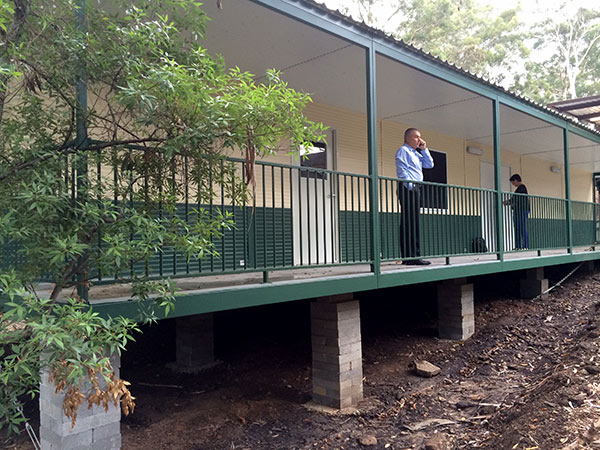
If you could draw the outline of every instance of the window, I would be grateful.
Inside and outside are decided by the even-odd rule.
[[[430,153],[434,161],[434,167],[431,169],[424,169],[423,172],[424,181],[443,184],[447,184],[447,154],[438,151],[430,150]],[[448,209],[448,196],[447,187],[443,186],[427,186],[427,195],[423,195],[421,198],[421,206],[425,208]]]
[[[312,142],[310,147],[301,149],[300,154],[301,167],[305,167],[319,169],[327,169],[327,144],[322,142]],[[301,177],[310,178],[327,179],[327,173],[308,170],[301,170],[300,173]]]

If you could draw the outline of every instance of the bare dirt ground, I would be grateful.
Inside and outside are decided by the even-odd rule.
[[[138,403],[134,415],[122,419],[123,449],[229,450],[234,449],[494,449],[558,449],[600,448],[600,275],[584,275],[577,272],[545,299],[523,300],[516,298],[517,273],[475,279],[476,334],[464,343],[435,339],[435,284],[361,294],[365,399],[354,413],[333,415],[308,409],[311,389],[309,303],[302,302],[223,313],[217,316],[217,353],[222,363],[213,369],[198,375],[174,374],[165,365],[173,357],[173,322],[166,321],[146,332],[123,358],[122,377],[130,381]],[[437,378],[419,378],[412,372],[411,362],[423,358],[443,369]],[[19,449],[32,448],[24,435],[15,440],[0,440],[0,447]],[[563,278],[574,266],[563,266],[548,271],[551,284]]]

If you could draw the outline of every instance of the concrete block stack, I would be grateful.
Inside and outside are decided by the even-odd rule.
[[[341,409],[352,406],[363,399],[362,370],[362,349],[360,323],[360,309],[358,300],[352,300],[351,295],[324,298],[311,304],[313,367],[313,400],[319,404]]]
[[[215,361],[214,350],[214,315],[212,313],[176,318],[176,369],[183,371],[192,371],[201,369],[213,365]]]
[[[460,340],[466,340],[474,334],[475,330],[474,303],[473,285],[460,280],[453,280],[438,284],[438,331],[439,337],[443,339]]]
[[[525,271],[525,278],[520,280],[520,296],[524,299],[532,299],[538,296],[542,296],[544,292],[548,289],[548,279],[544,278],[544,268],[540,266],[539,268],[529,269]]]
[[[94,406],[90,410],[85,401],[80,405],[75,426],[73,428],[71,419],[65,416],[62,407],[64,395],[55,393],[55,388],[48,378],[48,373],[43,372],[41,377],[40,392],[40,441],[42,450],[117,450],[121,448],[121,440],[120,425],[121,409],[111,404],[107,413],[103,407]],[[120,366],[120,360],[119,356],[112,356],[111,361],[117,373]]]

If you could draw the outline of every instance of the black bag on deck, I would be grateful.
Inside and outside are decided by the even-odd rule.
[[[484,253],[488,252],[488,250],[485,239],[482,237],[474,237],[472,241],[472,249],[471,249],[473,253]]]

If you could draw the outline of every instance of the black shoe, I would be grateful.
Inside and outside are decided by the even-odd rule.
[[[431,264],[431,262],[426,260],[418,259],[416,260],[407,260],[403,262],[403,264],[408,265],[427,265]]]

